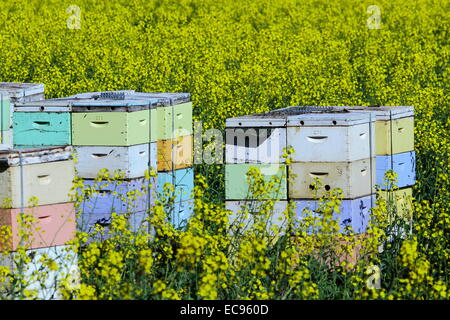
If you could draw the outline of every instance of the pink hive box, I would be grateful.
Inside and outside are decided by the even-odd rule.
[[[73,203],[64,203],[60,204],[56,204],[39,206],[31,208],[24,208],[25,214],[32,214],[34,218],[37,222],[33,223],[31,230],[31,235],[28,241],[23,243],[29,249],[33,249],[46,247],[63,245],[70,240],[74,238],[76,229],[76,218]],[[6,239],[0,232],[0,251],[9,250],[15,251],[20,244],[18,216],[20,215],[20,209],[0,209],[0,227],[5,226],[11,227],[12,239]]]

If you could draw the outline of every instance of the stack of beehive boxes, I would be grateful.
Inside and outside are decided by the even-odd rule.
[[[376,119],[375,130],[376,176],[376,183],[381,192],[377,193],[386,200],[394,201],[397,212],[401,215],[410,213],[411,209],[412,187],[415,183],[416,179],[416,157],[414,149],[414,109],[410,106],[380,106],[378,107],[335,107],[335,109],[345,109],[351,112],[362,112],[369,113]],[[388,183],[385,179],[385,175],[388,170],[393,170],[397,175],[397,181],[395,191],[393,185]]]
[[[12,131],[12,125],[13,109],[15,104],[24,102],[35,101],[44,99],[44,85],[35,83],[10,83],[0,82],[0,145],[3,145],[3,148],[8,148],[12,147],[13,136]]]
[[[68,97],[20,104],[16,106],[14,116],[14,143],[16,147],[64,145],[73,145],[77,156],[77,175],[84,179],[85,183],[93,187],[95,195],[84,201],[82,207],[86,221],[79,221],[80,229],[89,232],[95,224],[108,225],[112,212],[120,213],[132,213],[133,224],[140,225],[145,212],[154,201],[156,186],[160,192],[166,182],[174,183],[176,195],[173,207],[169,213],[174,224],[179,225],[189,217],[193,209],[191,194],[193,187],[192,152],[192,105],[189,94],[161,93],[141,93],[130,90],[123,91],[83,93]],[[123,179],[115,183],[97,182],[94,179],[102,168],[111,172],[118,171],[124,174]],[[145,171],[150,168],[158,171],[157,181],[151,181],[152,188],[147,188],[147,192],[142,192],[149,183],[144,180]],[[137,190],[144,193],[132,201],[126,199],[126,194]]]
[[[274,175],[287,177],[282,182],[279,194],[269,198],[280,200],[275,203],[275,218],[286,208],[286,200],[293,200],[296,204],[298,217],[302,216],[305,208],[314,213],[318,210],[318,202],[314,199],[316,191],[320,192],[340,188],[343,192],[343,199],[339,214],[334,215],[343,231],[349,225],[358,233],[365,232],[369,218],[369,211],[375,202],[375,170],[374,117],[369,113],[353,113],[326,108],[300,107],[291,107],[267,113],[228,119],[226,123],[227,138],[226,155],[226,191],[227,209],[237,212],[248,195],[248,187],[245,174],[250,166],[258,166],[267,179]],[[282,151],[286,146],[292,146],[295,152],[292,156],[292,162],[288,171],[280,158]],[[315,178],[320,178],[322,185],[320,190],[315,190]],[[236,129],[247,128],[245,132]],[[289,171],[294,175],[289,177]]]
[[[77,259],[75,254],[70,251],[66,243],[74,237],[76,228],[74,206],[71,201],[70,192],[74,175],[74,167],[72,158],[72,147],[66,146],[64,147],[24,149],[12,149],[0,152],[0,200],[2,204],[0,211],[0,226],[10,228],[11,237],[2,237],[0,244],[0,251],[11,251],[11,253],[0,253],[0,265],[8,267],[17,272],[17,267],[16,263],[19,256],[15,251],[22,246],[26,248],[31,261],[25,269],[25,275],[31,276],[33,270],[37,270],[43,266],[43,262],[37,258],[47,255],[54,259],[59,268],[58,273],[48,270],[42,282],[34,279],[26,289],[37,290],[38,297],[43,299],[50,298],[57,290],[56,276],[60,278],[65,274],[77,272]],[[19,223],[19,217],[23,218],[24,214],[33,216],[33,221],[29,229]],[[21,230],[25,231],[29,236],[23,238]],[[33,197],[37,198],[35,203],[28,203]]]
[[[193,199],[194,176],[193,167],[193,138],[192,105],[190,94],[186,93],[135,93],[130,96],[138,98],[156,98],[166,101],[156,109],[155,136],[153,139],[157,141],[157,153],[158,189],[159,194],[164,194],[164,185],[169,184],[174,187],[170,196],[173,200],[166,209],[169,216],[173,224],[178,227],[184,226],[191,215],[192,217],[194,204]]]

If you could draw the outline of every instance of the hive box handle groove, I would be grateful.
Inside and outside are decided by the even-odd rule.
[[[307,138],[310,142],[317,143],[321,143],[325,141],[328,137],[329,136],[308,136]]]

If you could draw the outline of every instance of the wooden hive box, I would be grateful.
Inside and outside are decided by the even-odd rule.
[[[284,161],[281,157],[283,154],[283,150],[286,146],[286,120],[284,117],[266,116],[259,114],[227,119],[226,122],[226,164],[253,163],[280,163]]]
[[[72,108],[72,141],[73,145],[82,146],[128,146],[147,143],[155,141],[157,127],[156,122],[156,109],[160,101],[156,99],[152,100],[116,100],[101,99],[97,100],[88,100],[81,102],[74,102]]]
[[[193,163],[193,135],[188,135],[172,139],[166,140],[157,140],[157,150],[158,154],[157,163],[157,168],[159,172],[169,171],[181,169],[191,167]]]
[[[333,212],[333,219],[339,222],[340,232],[344,232],[346,227],[351,227],[355,233],[365,233],[370,219],[370,211],[375,204],[375,195],[369,195],[357,199],[349,200],[342,200],[339,208],[339,212]],[[296,207],[297,219],[301,219],[306,216],[311,216],[320,217],[321,213],[318,212],[319,206],[319,201],[315,200],[295,200]]]
[[[261,207],[264,204],[260,201],[243,200],[241,201],[226,201],[226,209],[232,212],[229,219],[230,224],[235,224],[239,223],[244,225],[243,229],[248,230],[250,226],[254,223],[254,215],[258,215]],[[267,224],[267,230],[271,235],[276,235],[273,229],[280,231],[280,234],[283,234],[285,229],[286,221],[284,213],[287,209],[287,201],[274,201],[273,206],[273,210],[271,214],[270,219]],[[249,215],[248,220],[244,220],[243,211],[248,211]],[[237,220],[239,216],[242,219]]]
[[[287,145],[291,145],[295,151],[292,157],[293,162],[349,162],[357,160],[366,159],[375,156],[374,123],[375,119],[371,119],[369,114],[361,113],[337,112],[330,112],[315,112],[300,114],[296,115],[292,114],[287,117]]]
[[[192,108],[191,95],[188,93],[146,93],[138,92],[130,94],[130,99],[158,99],[166,101],[158,107],[156,113],[157,118],[156,122],[157,126],[157,131],[154,139],[159,140],[166,140],[188,135],[192,135],[193,131]]]
[[[58,204],[45,205],[28,208],[24,208],[24,213],[33,216],[34,222],[32,223],[31,230],[24,230],[31,236],[27,241],[23,240],[22,244],[29,249],[41,248],[45,247],[63,245],[74,238],[76,229],[76,220],[73,203],[62,203]],[[19,232],[23,227],[19,225],[18,218],[21,214],[21,209],[8,209],[0,208],[0,226],[7,226],[11,228],[12,239],[1,239],[0,244],[0,251],[7,249],[14,251],[18,248],[22,240]]]
[[[157,187],[157,179],[153,177],[150,181],[143,178],[133,178],[135,179],[113,181],[109,182],[108,181],[84,180],[84,184],[92,189],[92,195],[86,197],[79,208],[83,215],[90,215],[94,214],[109,215],[114,212],[118,214],[132,213],[144,211],[154,204]]]
[[[416,157],[414,151],[409,151],[411,152],[406,152],[397,154],[381,156],[376,156],[376,184],[383,190],[392,188],[392,186],[383,185],[385,184],[384,178],[386,171],[391,170],[398,174],[397,183],[397,187],[402,188],[414,185],[416,180]]]
[[[100,170],[107,169],[112,173],[117,170],[124,174],[124,179],[130,179],[143,177],[146,170],[152,168],[156,171],[157,161],[157,144],[155,142],[125,147],[111,146],[75,146],[74,149],[78,158],[75,167],[77,171],[77,176],[87,179],[92,179],[97,177]]]
[[[335,188],[341,188],[345,199],[353,199],[369,195],[375,192],[376,171],[375,170],[375,157],[368,159],[363,159],[350,162],[297,162],[290,165],[291,170],[295,177],[289,181],[289,199],[314,199],[313,186],[316,178],[320,179],[323,189],[318,191],[328,191]]]
[[[54,246],[46,248],[35,249],[26,251],[26,255],[31,261],[24,266],[24,278],[28,280],[33,279],[26,285],[26,290],[36,290],[38,299],[47,300],[61,299],[63,298],[59,291],[59,287],[66,278],[73,287],[79,285],[80,279],[80,275],[78,265],[78,258],[77,253],[72,250],[70,246],[65,245],[61,246]],[[0,255],[0,265],[8,268],[12,273],[18,273],[17,264],[20,258],[18,253],[10,253],[7,255]],[[52,260],[56,262],[59,270],[51,270],[45,266],[42,260],[45,256],[47,261]],[[0,284],[0,287],[7,287],[8,283]],[[35,276],[37,273],[38,277]]]
[[[9,96],[13,104],[18,103],[23,103],[40,100],[44,100],[44,93],[45,89],[44,84],[36,83],[18,83],[0,82],[0,91]]]
[[[392,204],[394,206],[398,216],[404,218],[408,220],[412,220],[412,212],[413,208],[412,204],[413,196],[413,191],[411,187],[400,189],[393,191],[382,191],[377,194],[380,198],[387,202],[391,202],[392,203],[387,203],[388,205]]]
[[[38,205],[44,205],[71,202],[70,194],[75,172],[74,167],[73,160],[71,160],[72,146],[66,146],[64,147],[24,149],[19,149],[0,152],[0,201],[5,201],[10,202],[10,208],[21,208],[23,202],[25,207],[31,197],[38,197]],[[23,186],[21,183],[21,170],[19,152],[22,152],[22,156]],[[21,188],[23,188],[23,200],[21,194]]]
[[[1,91],[0,92],[0,131],[6,131],[10,130],[12,123],[11,119],[12,115],[11,105],[9,96],[5,93]]]
[[[333,107],[336,109],[346,109],[352,112],[363,112],[371,114],[376,118],[375,130],[376,132],[376,155],[387,155],[406,152],[414,150],[414,108],[410,106],[382,106],[378,107]]]
[[[192,193],[194,189],[194,172],[193,168],[186,168],[184,169],[180,169],[168,172],[162,172],[158,173],[158,194],[163,195],[164,193],[164,185],[167,184],[174,186],[175,192],[175,198],[174,203],[192,199]]]
[[[281,180],[278,193],[273,192],[268,195],[269,199],[283,200],[287,199],[287,187],[286,183],[287,179],[286,172],[286,166],[282,164],[227,164],[225,167],[225,196],[226,200],[243,200],[249,198],[249,185],[247,181],[247,172],[252,167],[258,168],[263,176],[265,181],[268,182],[273,176],[277,176]]]
[[[51,99],[17,104],[14,109],[13,121],[14,123],[14,136],[13,141],[15,146],[21,148],[25,148],[45,146],[71,145],[72,141],[71,136],[71,113],[72,107],[70,101]]]

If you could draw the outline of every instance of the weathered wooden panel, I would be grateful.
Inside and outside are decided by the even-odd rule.
[[[273,128],[269,127],[249,128],[241,128],[226,128],[226,163],[281,163],[285,161],[280,157],[284,154],[283,150],[286,146],[286,128]]]
[[[23,268],[22,272],[23,276],[28,282],[24,289],[37,292],[37,299],[47,300],[63,298],[60,293],[59,286],[64,282],[72,288],[75,288],[80,283],[80,275],[78,265],[78,255],[70,246],[66,245],[64,246],[54,246],[46,248],[35,249],[26,251],[27,257],[30,259],[28,263],[23,264]],[[20,255],[14,252],[7,255],[0,255],[0,266],[8,267],[12,273],[19,273],[18,266],[20,262]],[[48,266],[50,261],[54,261],[57,266],[57,270],[51,270]],[[9,284],[0,284],[0,292],[3,285],[7,286]],[[39,275],[37,278],[35,275]]]
[[[85,145],[92,146],[127,146],[146,143],[150,143],[150,116],[148,110],[133,112],[110,112],[72,113],[72,137],[73,145],[81,146]]]
[[[71,115],[68,113],[49,113],[45,112],[39,113],[19,112],[15,112],[13,116],[14,125],[13,140],[15,146],[50,146],[71,145]]]
[[[268,182],[274,176],[281,180],[278,193],[274,190],[268,195],[269,199],[278,199],[283,200],[287,198],[286,173],[286,167],[282,164],[227,164],[225,168],[225,196],[227,200],[244,200],[253,195],[249,195],[249,185],[247,181],[247,172],[252,167],[258,168],[263,176],[265,181]]]
[[[323,185],[321,190],[319,190],[319,195],[326,191],[336,188],[340,188],[343,192],[344,199],[353,199],[369,195],[375,192],[375,158],[365,159],[350,162],[300,162],[291,164],[291,168],[295,178],[290,180],[289,189],[289,199],[310,199],[314,198],[313,185],[315,178],[319,178]]]
[[[62,99],[48,99],[44,100],[41,100],[25,102],[16,103],[14,109],[15,112],[47,112],[52,113],[50,112],[66,113],[72,111],[72,102],[68,100]]]
[[[26,165],[59,161],[68,160],[72,159],[72,146],[55,146],[53,147],[43,147],[33,148],[15,149],[0,151],[0,162],[7,166],[11,167],[20,165],[20,152],[22,155],[22,165]]]
[[[25,231],[32,234],[29,239],[23,239],[23,245],[30,249],[62,245],[73,239],[75,235],[76,225],[74,207],[73,203],[64,203],[60,204],[56,204],[40,206],[29,208],[24,208],[24,213],[28,215],[32,215],[35,221],[32,225],[31,230]],[[4,209],[0,208],[0,226],[7,226],[11,228],[12,235],[12,239],[0,239],[0,251],[7,249],[14,251],[18,248],[22,239],[19,234],[21,227],[18,221],[21,209]]]
[[[192,135],[188,135],[169,140],[157,140],[157,150],[158,154],[157,161],[157,167],[159,172],[176,170],[184,168],[191,167],[193,162],[193,140]]]
[[[339,207],[339,212],[333,212],[333,219],[338,222],[340,228],[340,232],[345,232],[346,228],[350,227],[356,233],[365,233],[370,219],[370,211],[375,205],[375,195],[369,195],[361,198],[350,200],[342,200],[342,201]],[[319,202],[314,200],[295,200],[297,219],[301,220],[305,217],[314,216],[312,217],[320,218],[322,214],[320,211]],[[315,230],[310,229],[309,232],[317,231],[317,227]]]
[[[13,139],[12,130],[8,130],[4,131],[0,131],[0,144],[3,145],[8,146],[6,147],[12,148],[13,144]]]
[[[113,181],[114,182],[90,180],[84,180],[84,184],[92,189],[92,194],[81,203],[80,210],[85,214],[110,214],[113,212],[120,214],[138,212],[147,210],[155,200],[157,185],[157,180],[152,178],[150,181],[143,178],[134,178],[136,179]]]
[[[186,168],[184,169],[180,169],[168,172],[162,172],[158,173],[158,192],[160,195],[164,195],[164,186],[167,184],[173,186],[174,190],[175,199],[174,200],[175,203],[186,200],[192,199],[192,194],[194,187],[194,172],[193,168]]]
[[[59,161],[27,165],[23,166],[23,176],[24,186],[23,184],[24,205],[26,206],[31,197],[37,197],[39,205],[45,205],[59,203],[65,203],[71,201],[69,194],[71,189],[74,177],[74,165],[72,160]],[[6,201],[11,202],[11,208],[21,208],[21,185],[20,166],[9,167],[4,164],[0,168],[0,201]]]
[[[23,99],[24,97],[44,95],[44,84],[36,83],[20,83],[0,82],[0,91],[8,94],[12,98],[19,99]]]
[[[296,126],[287,128],[287,145],[291,145],[296,152],[292,155],[293,162],[304,162],[308,161],[317,162],[332,162],[353,161],[368,158],[375,155],[374,127],[372,123],[365,123],[352,126],[316,126]]]
[[[383,190],[389,189],[393,187],[390,185],[386,185],[384,179],[386,171],[391,170],[398,174],[397,183],[397,187],[402,188],[414,185],[416,180],[416,157],[414,151],[407,152],[398,154],[383,156],[376,156],[376,170],[377,174],[376,179],[376,184]]]
[[[100,170],[107,169],[111,172],[118,171],[124,173],[124,179],[143,177],[146,170],[150,167],[156,170],[157,148],[157,143],[143,144],[126,147],[98,146],[79,146],[73,147],[78,156],[78,160],[75,166],[77,170],[77,176],[88,179],[96,178]]]

